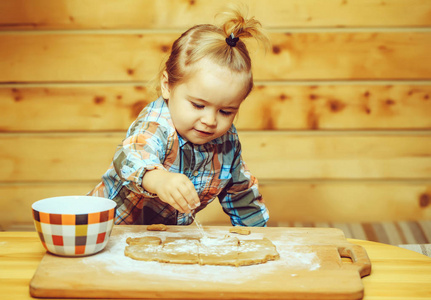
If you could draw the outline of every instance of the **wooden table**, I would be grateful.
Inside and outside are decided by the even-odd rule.
[[[366,250],[372,262],[372,274],[362,279],[365,289],[365,300],[401,299],[405,300],[414,299],[431,299],[431,258],[412,251],[393,246],[373,242],[349,239],[349,242],[363,246]],[[16,300],[33,299],[29,294],[29,283],[45,252],[35,232],[0,232],[0,294],[2,299],[12,299]]]

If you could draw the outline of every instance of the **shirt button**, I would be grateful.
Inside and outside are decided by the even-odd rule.
[[[199,173],[196,169],[193,173],[193,177],[194,175],[196,177]]]

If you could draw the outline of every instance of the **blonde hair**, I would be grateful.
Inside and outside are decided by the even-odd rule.
[[[249,80],[246,84],[244,99],[251,91],[253,87],[253,80],[250,56],[244,40],[248,38],[253,38],[260,42],[262,42],[264,46],[268,46],[269,40],[263,31],[260,22],[253,17],[247,19],[247,11],[246,7],[235,6],[225,12],[216,15],[220,21],[221,26],[206,24],[197,25],[189,29],[180,36],[172,45],[171,53],[159,75],[159,80],[165,70],[168,75],[168,84],[172,88],[186,80],[194,64],[204,57],[221,66],[229,68],[233,72],[240,73],[245,72],[248,76]],[[229,46],[226,40],[232,33],[235,38],[239,38],[235,46]]]

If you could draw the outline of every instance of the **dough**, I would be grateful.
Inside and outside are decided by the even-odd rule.
[[[189,264],[240,266],[265,263],[270,260],[275,260],[280,257],[273,243],[269,240],[265,238],[261,240],[247,240],[241,241],[236,238],[229,237],[219,238],[211,238],[205,237],[200,239],[186,238],[172,238],[168,237],[163,243],[159,237],[128,238],[126,241],[128,244],[125,249],[125,255],[137,260],[152,261],[156,261],[164,263]]]
[[[199,251],[199,263],[202,265],[235,265],[238,257],[238,250],[239,240],[235,238],[226,237],[222,239],[214,239],[205,237],[201,239]]]
[[[234,227],[229,230],[230,233],[235,233],[243,235],[249,235],[251,233],[250,229],[241,227]]]
[[[161,238],[148,236],[148,237],[133,238],[127,237],[126,242],[129,246],[126,247],[125,251],[125,255],[132,258],[136,260],[155,261],[160,261],[158,254],[162,247],[162,243]]]
[[[167,230],[167,226],[163,224],[154,224],[147,226],[147,230],[150,231],[165,231]]]
[[[255,240],[246,240],[241,242],[239,246],[238,257],[237,264],[240,266],[264,263],[270,260],[273,260],[280,257],[276,249],[276,248],[270,240],[266,238],[257,241]]]
[[[159,260],[161,262],[167,263],[188,264],[195,264],[199,263],[199,241],[194,239],[187,239],[167,238],[165,241],[161,250],[158,254]]]

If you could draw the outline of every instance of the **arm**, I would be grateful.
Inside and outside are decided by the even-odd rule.
[[[169,204],[182,213],[187,212],[199,206],[199,198],[195,189],[191,182],[185,175],[176,173],[171,173],[166,170],[162,163],[166,155],[165,151],[169,142],[167,135],[160,125],[152,122],[141,125],[139,131],[125,140],[122,147],[118,150],[114,158],[114,166],[118,175],[129,189],[134,192],[152,197],[158,196],[159,199]]]
[[[232,166],[231,173],[232,177],[229,183],[222,193],[219,194],[219,199],[224,211],[230,216],[232,225],[247,226],[265,226],[269,218],[268,212],[261,196],[258,190],[258,180],[250,173],[241,157],[241,150],[239,142],[237,148]]]
[[[157,123],[149,122],[141,124],[140,128],[127,137],[119,147],[114,155],[113,164],[116,173],[123,183],[123,185],[133,192],[139,194],[145,194],[149,195],[142,186],[142,181],[145,173],[150,170],[166,170],[162,164],[166,155],[166,146],[168,142],[167,132]]]

